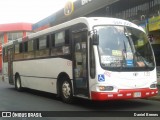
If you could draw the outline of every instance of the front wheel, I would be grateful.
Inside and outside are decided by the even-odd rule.
[[[73,101],[73,97],[71,83],[69,80],[69,79],[64,78],[61,83],[60,88],[60,94],[63,101],[63,102],[68,103],[72,103]]]
[[[15,79],[15,89],[19,91],[22,91],[21,79],[19,75],[17,75]]]

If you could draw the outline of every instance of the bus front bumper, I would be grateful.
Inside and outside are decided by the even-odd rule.
[[[119,92],[98,92],[92,91],[91,94],[91,99],[94,100],[98,101],[111,100],[120,100],[129,99],[144,98],[148,98],[154,96],[156,96],[158,93],[158,89],[153,89],[146,88],[142,89],[121,89],[117,91]]]

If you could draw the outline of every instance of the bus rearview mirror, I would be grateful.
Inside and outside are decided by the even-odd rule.
[[[99,35],[97,34],[93,34],[92,39],[93,46],[94,45],[99,45]]]

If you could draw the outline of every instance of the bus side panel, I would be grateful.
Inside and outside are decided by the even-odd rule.
[[[22,86],[25,87],[38,90],[54,93],[56,93],[57,92],[56,85],[58,75],[62,72],[64,72],[68,74],[71,80],[72,78],[72,62],[69,60],[61,58],[49,58],[47,59],[38,59],[32,60],[20,61],[14,62],[14,74],[17,72],[21,76]]]
[[[35,76],[37,77],[27,77],[21,76],[22,83],[23,87],[29,88],[42,91],[53,93],[56,93],[56,79],[46,78],[42,78]]]

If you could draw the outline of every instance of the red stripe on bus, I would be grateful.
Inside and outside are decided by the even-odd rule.
[[[158,94],[158,89],[152,89],[146,88],[144,89],[131,89],[125,90],[127,89],[123,90],[125,89],[118,90],[118,92],[98,92],[92,91],[91,94],[91,99],[94,100],[102,101],[107,100],[116,100],[129,99],[142,98],[146,98],[154,96]],[[139,93],[140,91],[141,95],[140,97],[135,97],[134,95],[135,93]]]

